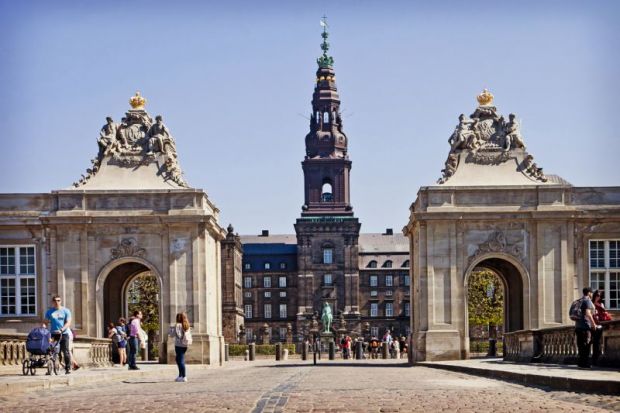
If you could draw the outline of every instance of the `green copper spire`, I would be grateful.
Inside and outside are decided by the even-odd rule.
[[[327,17],[323,16],[320,23],[323,28],[323,32],[322,35],[323,41],[321,45],[321,49],[323,50],[323,54],[317,59],[317,63],[320,68],[324,68],[328,67],[333,66],[334,61],[333,57],[327,55],[327,51],[329,50],[329,43],[326,41],[329,36],[327,29],[328,26],[326,22]]]

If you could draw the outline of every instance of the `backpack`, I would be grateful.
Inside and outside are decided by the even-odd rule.
[[[184,333],[181,339],[181,343],[185,346],[187,346],[191,345],[193,341],[192,337],[191,332],[190,330],[182,332]]]
[[[574,321],[578,321],[582,320],[583,316],[582,309],[581,309],[583,301],[583,297],[572,302],[569,312],[569,318]]]

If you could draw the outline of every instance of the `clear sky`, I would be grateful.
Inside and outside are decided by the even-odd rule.
[[[147,109],[152,116],[161,114],[177,142],[180,164],[190,185],[203,189],[221,210],[221,225],[232,223],[240,234],[256,234],[267,228],[273,233],[291,233],[303,201],[303,178],[301,166],[320,41],[319,18],[327,12],[330,37],[351,160],[352,205],[364,232],[379,232],[390,226],[398,231],[408,222],[409,208],[420,186],[431,185],[438,179],[450,147],[447,142],[460,113],[471,114],[476,106],[475,96],[486,86],[494,93],[496,107],[505,115],[514,111],[522,121],[522,131],[529,151],[546,172],[560,175],[576,186],[608,186],[620,184],[618,165],[620,73],[620,1],[522,1],[515,2],[467,1],[222,1],[218,2],[164,1],[0,1],[0,122],[2,129],[1,192],[45,192],[69,187],[90,164],[97,151],[96,137],[109,114],[118,122],[128,107],[128,98],[138,89],[148,100]]]

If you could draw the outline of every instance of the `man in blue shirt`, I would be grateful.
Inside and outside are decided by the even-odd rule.
[[[583,289],[583,295],[580,306],[581,312],[581,316],[575,323],[575,331],[577,340],[578,352],[578,367],[583,368],[590,368],[591,366],[589,358],[592,341],[592,333],[597,327],[596,323],[593,317],[594,306],[591,300],[592,294],[592,289],[588,287]]]
[[[61,306],[61,298],[57,295],[52,296],[52,307],[46,311],[45,317],[50,323],[49,328],[52,335],[55,340],[60,340],[60,349],[63,356],[65,367],[65,373],[70,374],[72,366],[70,348],[70,336],[71,312],[68,308]]]

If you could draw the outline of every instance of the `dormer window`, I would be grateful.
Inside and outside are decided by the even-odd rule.
[[[377,268],[377,261],[373,260],[368,263],[367,268]]]
[[[386,260],[382,266],[384,268],[392,268],[393,263],[392,262],[391,260]]]
[[[402,268],[406,268],[410,267],[410,260],[407,260],[402,264]]]

